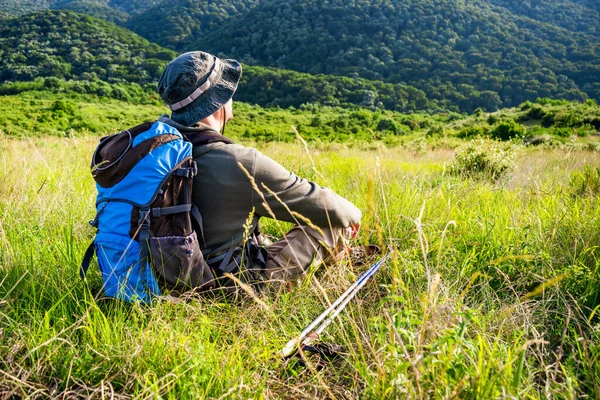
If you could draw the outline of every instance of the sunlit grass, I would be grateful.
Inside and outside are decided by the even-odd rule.
[[[372,150],[347,149],[342,146],[309,145],[311,163],[302,144],[263,144],[258,148],[292,170],[331,187],[357,204],[366,214],[359,241],[392,243],[398,251],[325,335],[324,340],[343,344],[346,355],[321,369],[280,360],[276,353],[361,273],[346,264],[317,271],[286,294],[262,298],[269,310],[249,299],[233,302],[221,299],[205,299],[174,303],[162,299],[151,307],[93,300],[101,278],[93,268],[87,286],[77,278],[80,260],[94,233],[86,222],[93,217],[95,193],[88,162],[97,139],[85,138],[0,139],[0,397],[44,397],[287,398],[572,398],[598,395],[600,342],[597,316],[588,319],[599,302],[598,247],[600,240],[600,208],[594,196],[573,197],[569,184],[570,176],[587,165],[600,165],[598,153],[521,150],[514,174],[496,183],[462,177],[448,172],[453,152],[443,148],[423,152],[374,146]],[[266,222],[263,229],[279,236],[287,226]]]

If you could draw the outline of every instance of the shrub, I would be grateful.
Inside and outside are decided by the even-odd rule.
[[[427,131],[426,136],[431,137],[435,137],[444,136],[445,132],[444,133],[444,128],[441,126],[436,126],[431,128]]]
[[[275,132],[268,128],[261,127],[253,129],[246,129],[243,135],[246,138],[250,138],[259,142],[268,142],[275,141],[279,139],[279,135]],[[288,139],[284,137],[283,140]]]
[[[384,137],[383,138],[382,140],[386,147],[395,147],[401,144],[401,138],[397,136],[393,136],[389,135]]]
[[[571,128],[553,128],[551,131],[554,135],[565,138],[569,138],[569,137],[573,136],[574,132],[575,131]]]
[[[376,128],[377,131],[387,131],[396,134],[398,133],[400,129],[398,123],[392,119],[388,118],[384,118],[379,121]]]
[[[44,79],[44,88],[51,89],[56,89],[60,88],[62,82],[64,82],[64,81],[56,77],[49,77]]]
[[[554,125],[558,127],[577,127],[583,125],[583,118],[580,116],[572,112],[564,112],[560,113],[556,116]]]
[[[588,117],[584,119],[584,123],[592,126],[596,129],[600,130],[600,117]]]
[[[516,163],[516,154],[517,146],[491,141],[479,140],[481,141],[472,141],[462,146],[457,149],[454,158],[454,162],[451,167],[451,171],[467,177],[479,177],[495,181],[505,176],[514,170]]]
[[[525,115],[530,119],[540,120],[544,118],[547,114],[547,113],[542,106],[535,104],[537,105],[533,105],[530,107]]]
[[[578,197],[593,196],[597,196],[600,190],[600,168],[586,165],[582,172],[573,172],[570,179],[570,187],[573,195]]]
[[[421,127],[419,122],[413,119],[403,119],[402,121],[401,119],[401,124],[407,127],[412,131],[418,130]]]
[[[551,112],[550,112],[543,114],[541,125],[542,123],[542,126],[547,128],[553,126],[555,122],[556,114]]]
[[[63,113],[67,115],[76,115],[78,111],[78,107],[76,103],[72,102],[73,101],[55,100],[51,106],[51,110],[58,113],[59,114]]]
[[[359,110],[351,113],[348,116],[344,117],[351,121],[352,125],[357,124],[363,126],[369,126],[372,120],[372,113],[366,110]]]
[[[452,122],[458,120],[460,120],[466,117],[466,115],[460,114],[456,112],[449,112],[446,119],[447,122]]]
[[[519,110],[524,111],[528,110],[532,108],[533,104],[531,101],[528,100],[526,101],[520,105],[518,106]]]
[[[526,132],[526,129],[515,121],[513,120],[508,120],[498,124],[491,132],[491,136],[496,139],[504,141],[509,140],[516,137],[524,136]]]
[[[312,118],[309,126],[314,127],[319,127],[323,126],[323,117],[322,119],[321,115],[316,115],[316,116]]]
[[[536,103],[543,105],[568,105],[569,101],[568,100],[560,99],[553,99],[545,97],[541,98],[536,98]]]
[[[331,121],[327,124],[336,130],[347,130],[349,125],[349,122],[345,115],[342,115]]]
[[[479,137],[487,135],[488,131],[482,126],[471,126],[463,128],[459,131],[457,137],[464,139],[470,139],[475,137]]]
[[[493,125],[500,121],[500,120],[499,116],[492,114],[491,113],[488,117],[487,122],[489,125]]]

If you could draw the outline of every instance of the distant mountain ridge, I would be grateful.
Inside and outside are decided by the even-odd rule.
[[[0,25],[0,81],[29,81],[39,77],[54,77],[66,79],[93,80],[99,79],[110,83],[131,82],[142,84],[156,82],[165,64],[175,56],[174,52],[149,42],[125,29],[101,20],[67,11],[43,11],[7,20]]]
[[[117,22],[124,23],[132,15],[150,8],[165,0],[0,0],[0,10],[13,15],[22,15],[33,12],[50,9],[61,9],[84,13],[113,22]]]
[[[164,1],[130,18],[124,25],[128,28],[151,41],[178,51],[187,51],[191,50],[190,44],[198,40],[210,31],[218,29],[233,17],[244,14],[259,4],[259,0],[231,0],[209,1],[185,0],[170,0],[167,5]]]
[[[313,74],[337,75],[403,85],[421,90],[440,107],[468,111],[481,107],[489,110],[516,105],[540,97],[553,97],[580,100],[590,97],[600,100],[600,18],[598,3],[590,0],[359,0],[352,1],[340,0],[225,0],[221,1],[167,0],[54,0],[32,1],[1,0],[2,10],[11,12],[18,4],[21,12],[28,8],[67,8],[94,15],[129,28],[151,41],[179,52],[201,49],[253,65],[268,66]]]
[[[0,11],[7,14],[14,15],[20,15],[50,8],[54,4],[60,0],[0,0]]]
[[[573,32],[580,32],[590,34],[596,36],[600,36],[600,2],[597,2],[595,8],[590,0],[488,0],[491,4],[503,7],[515,14],[515,15],[528,17],[540,22],[550,23]]]
[[[154,42],[171,49],[185,51],[190,42],[197,40],[209,31],[216,28],[233,16],[244,13],[258,4],[260,0],[212,0],[208,1],[186,0],[0,0],[0,18],[3,13],[17,16],[39,11],[52,9],[72,11],[85,14],[112,22],[125,27]]]
[[[87,93],[124,99],[129,98],[139,98],[142,88],[131,89],[131,83],[136,83],[155,95],[157,81],[165,65],[176,56],[175,52],[149,42],[132,32],[105,21],[63,10],[50,10],[10,19],[0,26],[0,85],[5,84],[3,93],[17,93],[24,90],[41,88],[73,90],[78,93]],[[359,106],[408,112],[420,110],[441,111],[438,104],[429,100],[424,92],[408,86],[361,79],[304,74],[292,71],[245,65],[242,80],[235,99],[264,106],[300,107],[308,103],[317,103],[330,106]],[[112,88],[102,82],[113,84]],[[133,89],[135,93],[124,93]]]
[[[573,1],[586,7],[589,9],[594,10],[600,13],[600,3],[596,0],[573,0]]]
[[[397,0],[348,2],[343,0],[299,0],[291,4],[285,0],[268,0],[261,3],[246,13],[235,16],[220,28],[211,32],[192,44],[189,48],[204,48],[221,55],[235,57],[251,64],[268,65],[305,72],[362,77],[369,79],[408,84],[425,91],[429,97],[470,110],[480,105],[488,109],[512,106],[540,97],[557,97],[580,100],[590,96],[600,100],[600,40],[594,35],[570,31],[552,24],[513,14],[509,9],[481,0]]]

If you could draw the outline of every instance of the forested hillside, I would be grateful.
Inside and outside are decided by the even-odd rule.
[[[100,20],[66,11],[45,11],[35,14],[31,14],[5,21],[0,27],[0,83],[7,81],[28,81],[38,77],[55,77],[67,79],[94,80],[100,79],[109,82],[133,82],[141,84],[153,82],[157,80],[165,63],[173,59],[174,53],[148,41],[124,29]]]
[[[220,28],[224,22],[237,15],[242,15],[259,3],[259,0],[233,0],[211,1],[181,0],[175,0],[159,4],[138,15],[133,16],[125,26],[151,41],[179,51],[188,51],[195,48],[191,44],[202,38],[204,34]]]
[[[341,0],[302,0],[292,4],[282,0],[264,1],[247,13],[235,17],[222,27],[205,36],[191,47],[205,48],[223,55],[238,57],[251,64],[269,65],[312,73],[339,74],[409,84],[425,91],[430,98],[457,105],[463,110],[471,110],[479,106],[489,109],[516,105],[526,100],[542,96],[582,99],[587,95],[600,99],[600,46],[596,37],[572,32],[524,17],[515,16],[506,9],[480,1],[466,3],[458,0],[390,0],[383,2],[364,1],[349,4]]]
[[[264,106],[299,107],[308,103],[316,103],[329,106],[359,106],[374,109],[384,109],[405,112],[410,112],[421,110],[431,112],[446,111],[435,101],[431,101],[424,92],[413,87],[400,84],[392,84],[374,80],[326,75],[313,75],[294,71],[245,65],[242,80],[235,99]],[[454,106],[449,108],[458,112],[458,108]]]
[[[575,0],[573,1],[584,6],[589,9],[594,10],[600,13],[600,3],[596,0]]]
[[[9,14],[16,15],[24,14],[30,12],[46,9],[52,6],[53,4],[58,2],[58,0],[0,0],[0,10]]]
[[[19,15],[47,9],[61,9],[74,11],[83,13],[113,22],[124,23],[129,19],[130,15],[143,11],[159,3],[164,0],[0,0],[0,10],[15,15]]]
[[[124,25],[152,41],[179,52],[203,49],[253,65],[272,67],[328,76],[308,79],[331,89],[323,92],[310,85],[299,97],[340,104],[348,103],[403,110],[405,104],[389,105],[397,98],[417,98],[406,91],[417,89],[418,96],[429,110],[446,109],[470,112],[480,107],[490,111],[542,97],[563,98],[571,100],[600,99],[600,51],[598,6],[587,0],[529,0],[522,2],[507,0],[388,0],[382,1],[302,0],[292,3],[282,0],[227,0],[219,2],[174,1],[106,0],[66,0],[31,2],[1,0],[7,5],[2,9],[13,13],[36,8],[66,7]],[[56,40],[45,27],[61,28],[56,14],[23,16],[0,27],[0,42],[5,54],[1,61],[0,81],[31,80],[38,76],[55,76],[70,79],[100,79],[110,82],[125,81],[143,83],[155,81],[160,66],[175,54],[155,47],[148,52],[128,48],[132,44],[126,41],[124,46],[92,39],[101,25],[109,31],[125,33],[111,25],[96,23],[91,35],[78,22],[63,36],[69,40]],[[296,104],[287,89],[302,90],[297,83],[308,78],[288,72],[283,74],[257,68],[267,88],[280,87],[266,95],[259,92],[256,97],[269,97],[268,104]],[[340,90],[341,80],[330,75],[346,76],[365,86],[363,90]],[[293,83],[282,83],[281,77],[295,79]],[[134,43],[142,43],[138,36],[131,36]],[[33,21],[48,17],[51,23]],[[81,23],[89,24],[91,20],[83,18]]]
[[[107,1],[93,0],[64,0],[56,3],[52,8],[68,10],[89,15],[111,22],[119,24],[123,24],[128,20],[129,16],[127,12],[110,6]]]
[[[598,10],[598,2],[596,2],[596,7],[592,6],[592,2],[587,0],[487,0],[492,4],[503,7],[518,15],[525,16],[541,22],[545,22],[553,24],[570,31],[577,32],[582,32],[600,37],[600,16]]]
[[[148,85],[148,91],[155,92],[154,86],[164,66],[178,54],[148,42],[132,32],[100,20],[66,11],[43,11],[7,21],[0,29],[0,84],[5,83],[0,92],[6,94],[12,94],[26,90],[39,89],[64,90],[125,99],[140,99],[140,89],[121,85],[136,83],[143,86]],[[298,107],[306,103],[315,103],[331,106],[355,106],[402,111],[414,111],[418,110],[439,111],[441,106],[429,100],[423,91],[404,85],[337,76],[314,75],[263,67],[245,66],[241,85],[235,99],[264,106]],[[102,82],[121,84],[117,89],[102,84]],[[75,81],[61,84],[56,78]],[[6,84],[6,82],[31,82],[26,84]]]

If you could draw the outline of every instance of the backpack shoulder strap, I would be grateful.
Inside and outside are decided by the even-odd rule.
[[[217,142],[220,142],[228,144],[233,144],[234,142],[230,139],[213,130],[206,130],[201,132],[187,132],[183,135],[185,139],[191,143],[195,147]]]

